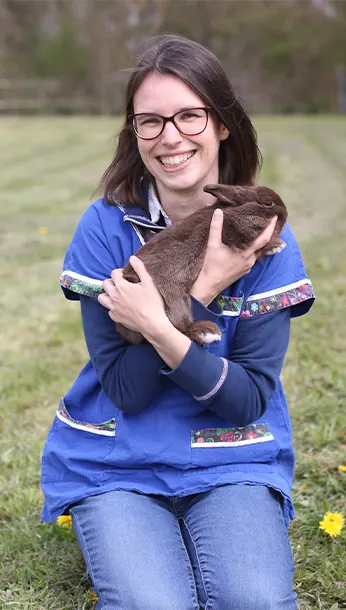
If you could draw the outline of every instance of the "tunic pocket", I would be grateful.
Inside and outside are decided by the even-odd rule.
[[[202,467],[231,464],[262,463],[270,463],[275,459],[279,451],[279,446],[266,423],[249,424],[243,427],[209,428],[191,431],[191,442],[192,462],[193,466]]]
[[[114,437],[115,433],[116,425],[115,418],[112,418],[104,422],[98,423],[90,423],[77,420],[72,417],[68,411],[66,407],[63,399],[61,399],[56,414],[57,417],[66,424],[73,428],[80,430],[83,430],[89,433],[104,436],[110,436]]]
[[[102,473],[102,462],[112,450],[114,445],[116,425],[115,417],[105,421],[92,423],[78,419],[72,415],[65,405],[64,400],[61,400],[44,448],[42,458],[42,482],[76,479],[88,479],[95,480],[99,479]]]

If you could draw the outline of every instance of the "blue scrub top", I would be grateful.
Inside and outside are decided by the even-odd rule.
[[[105,326],[110,323],[107,313],[95,299],[102,289],[102,281],[110,276],[113,269],[123,267],[152,231],[162,230],[143,209],[108,205],[102,198],[90,205],[81,218],[65,257],[61,283],[66,298],[81,301],[87,312],[83,324],[91,357],[72,386],[61,400],[47,438],[42,457],[42,489],[44,494],[43,521],[51,521],[67,511],[70,505],[86,497],[116,489],[133,490],[141,493],[180,496],[206,491],[222,484],[262,484],[278,490],[285,499],[285,519],[294,518],[290,495],[294,466],[291,425],[286,400],[279,377],[288,339],[282,338],[282,355],[273,387],[262,391],[266,408],[244,424],[241,419],[242,385],[261,379],[257,385],[259,395],[275,369],[276,347],[280,353],[280,334],[284,319],[306,314],[315,298],[296,241],[287,223],[281,236],[287,245],[283,251],[256,263],[250,272],[229,288],[207,309],[194,301],[194,317],[214,319],[222,331],[222,341],[202,347],[194,343],[179,367],[173,371],[167,368],[150,344],[130,347],[115,331],[109,332]],[[128,375],[135,369],[142,372],[134,385],[138,386],[138,405],[134,392],[131,399],[122,399],[120,390],[123,380],[117,368],[109,381],[105,381],[109,368],[102,359],[102,341],[112,341],[114,352],[133,354]],[[253,354],[243,369],[235,361],[242,362],[237,344],[244,333],[253,343]],[[153,377],[153,373],[143,374],[147,367],[157,375],[160,390],[147,404],[141,405],[141,393],[145,396]],[[94,319],[99,326],[101,339],[104,324],[105,333],[99,346],[92,345],[97,333],[89,328]],[[223,408],[226,394],[231,397],[232,409]],[[270,356],[262,351],[268,343]]]

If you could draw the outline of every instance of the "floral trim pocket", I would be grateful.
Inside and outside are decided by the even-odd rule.
[[[274,440],[274,438],[267,425],[268,424],[253,424],[244,427],[220,428],[212,428],[201,430],[193,430],[191,434],[191,446],[212,448],[219,447],[234,447],[247,445],[262,442],[266,442]]]
[[[191,431],[191,439],[192,465],[199,467],[226,466],[229,465],[233,467],[238,464],[269,464],[274,461],[279,451],[279,446],[268,426],[265,422],[256,424],[251,424],[243,427],[209,428]]]
[[[114,418],[99,424],[93,424],[76,420],[73,418],[71,416],[67,410],[63,399],[61,399],[56,414],[57,418],[66,424],[71,427],[79,430],[83,430],[89,433],[105,436],[115,436],[116,423]]]

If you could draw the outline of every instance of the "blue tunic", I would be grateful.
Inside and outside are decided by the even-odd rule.
[[[286,400],[280,380],[280,374],[289,339],[289,319],[308,312],[314,299],[311,283],[307,276],[298,246],[288,224],[281,235],[287,245],[283,251],[256,263],[250,272],[230,287],[208,309],[192,299],[194,319],[213,319],[222,330],[222,341],[205,346],[193,343],[181,364],[174,371],[168,368],[150,344],[130,345],[116,333],[114,324],[96,298],[102,289],[102,282],[114,268],[122,268],[143,242],[146,232],[162,230],[143,209],[108,205],[102,198],[91,204],[82,216],[65,257],[61,285],[67,298],[81,301],[83,324],[90,359],[60,403],[46,441],[42,457],[43,521],[51,521],[68,510],[69,505],[88,496],[116,489],[135,490],[141,493],[181,496],[208,490],[223,484],[262,484],[278,490],[285,500],[285,518],[294,518],[290,495],[294,466],[291,425]]]

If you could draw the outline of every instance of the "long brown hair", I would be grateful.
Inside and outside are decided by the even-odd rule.
[[[243,185],[252,184],[260,167],[261,155],[257,145],[257,135],[248,115],[234,92],[219,60],[210,50],[191,40],[174,35],[160,35],[149,40],[141,54],[128,82],[125,96],[126,110],[125,121],[120,133],[115,157],[101,179],[100,187],[104,193],[105,200],[110,204],[115,204],[120,201],[124,205],[138,205],[143,207],[142,194],[142,182],[144,177],[148,182],[148,175],[139,153],[136,138],[129,116],[134,112],[133,105],[134,95],[148,74],[155,72],[162,74],[171,74],[180,78],[202,98],[207,106],[212,107],[218,120],[227,127],[230,132],[228,138],[220,143],[219,158],[219,182],[225,184],[234,184]]]

